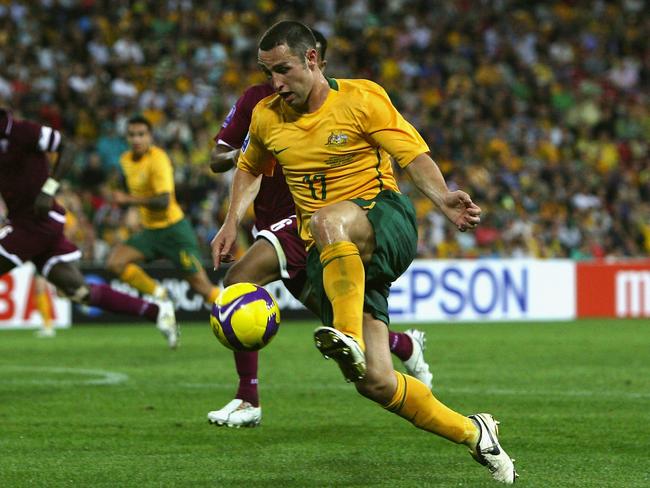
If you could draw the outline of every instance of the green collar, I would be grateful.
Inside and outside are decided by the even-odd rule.
[[[337,91],[339,91],[339,86],[337,81],[333,78],[326,78],[327,81],[329,85],[329,87]]]

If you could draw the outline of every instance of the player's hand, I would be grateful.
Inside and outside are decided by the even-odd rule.
[[[232,253],[237,237],[237,226],[226,221],[217,234],[211,242],[211,252],[214,268],[216,271],[218,269],[221,263],[228,263],[233,261],[234,257]]]
[[[36,197],[34,204],[34,209],[36,216],[43,219],[48,217],[48,213],[52,207],[54,199],[53,197],[42,192],[40,192]]]
[[[467,230],[476,228],[480,221],[481,209],[473,202],[468,194],[458,189],[457,191],[449,192],[445,198],[442,210],[449,219],[462,232]]]

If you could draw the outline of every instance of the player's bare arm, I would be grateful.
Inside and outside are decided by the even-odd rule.
[[[170,193],[166,192],[149,197],[140,197],[131,195],[122,191],[113,191],[113,202],[122,206],[143,206],[153,210],[164,210],[169,206],[171,198]]]
[[[232,250],[237,238],[237,229],[246,211],[256,197],[260,187],[261,179],[262,175],[256,176],[238,168],[234,172],[230,198],[231,198],[230,205],[222,227],[211,242],[211,251],[215,270],[220,266],[221,262],[229,262],[233,260]]]
[[[474,203],[466,192],[460,190],[450,191],[438,166],[427,154],[420,154],[404,169],[421,192],[435,204],[436,204],[452,223],[461,231],[475,228],[480,222],[481,209]]]
[[[235,166],[240,153],[240,149],[235,149],[229,146],[222,144],[218,144],[210,151],[210,168],[213,173],[220,173],[227,172]]]

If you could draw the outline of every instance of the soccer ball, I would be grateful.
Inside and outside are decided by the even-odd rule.
[[[225,288],[216,299],[212,307],[210,318],[210,322],[213,333],[224,346],[235,351],[253,351],[258,350],[267,345],[277,333],[280,322],[280,312],[276,300],[263,288],[251,283],[238,283]]]

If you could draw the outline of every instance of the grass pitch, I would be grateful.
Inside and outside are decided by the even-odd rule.
[[[0,486],[7,487],[137,487],[481,487],[498,486],[462,448],[414,427],[359,396],[342,378],[335,364],[321,359],[310,337],[315,323],[284,323],[277,338],[260,356],[260,387],[264,418],[261,426],[254,429],[217,428],[206,423],[206,413],[228,402],[237,384],[231,354],[212,337],[208,324],[185,325],[179,351],[169,351],[153,326],[76,327],[59,333],[55,340],[35,339],[30,331],[7,331],[0,334]],[[427,357],[434,373],[434,392],[443,402],[465,414],[486,410],[501,420],[501,443],[517,461],[520,487],[650,487],[650,324],[646,321],[593,320],[568,323],[418,325],[428,333]]]

